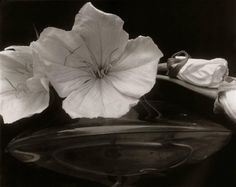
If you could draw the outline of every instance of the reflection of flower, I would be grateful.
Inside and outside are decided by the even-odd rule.
[[[39,72],[33,72],[33,62],[32,53],[30,47],[22,46],[14,46],[6,49],[0,53],[0,109],[0,113],[3,117],[5,123],[11,123],[17,120],[22,118],[27,117],[35,113],[39,113],[43,111],[47,107],[49,103],[49,99],[48,84],[45,78],[41,77]]]
[[[141,96],[150,91],[155,82],[158,62],[162,54],[158,48],[150,38],[141,36],[133,40],[128,40],[128,35],[123,29],[123,21],[116,15],[105,13],[95,8],[91,3],[86,3],[76,16],[75,23],[71,31],[66,31],[54,28],[47,28],[42,32],[38,41],[32,43],[31,46],[38,55],[47,69],[46,74],[59,95],[66,98],[63,102],[63,107],[68,114],[72,117],[120,117],[129,111],[130,107],[136,104]]]

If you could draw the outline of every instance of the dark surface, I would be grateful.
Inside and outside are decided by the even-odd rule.
[[[105,0],[92,1],[95,6],[105,11],[114,13],[119,15],[125,22],[124,28],[129,33],[131,38],[141,35],[150,35],[158,45],[167,58],[174,52],[184,49],[194,58],[206,58],[223,57],[228,59],[231,75],[236,75],[236,29],[235,0],[229,0],[225,1],[219,0],[149,0],[143,1]],[[27,45],[33,40],[37,40],[33,26],[34,24],[40,33],[46,26],[53,26],[65,29],[70,29],[73,23],[74,17],[77,12],[86,1],[20,1],[6,0],[1,2],[0,7],[0,48],[2,49],[10,45]],[[236,186],[236,141],[234,135],[231,142],[216,154],[201,163],[177,169],[172,171],[165,176],[161,176],[154,178],[146,177],[136,186],[155,187],[159,186],[164,187],[220,187],[225,186],[230,187]],[[8,154],[2,151],[1,158],[1,187],[71,187],[80,186],[84,187],[103,186],[98,184],[49,171],[41,168],[37,168],[23,164],[17,161]],[[162,98],[185,107],[206,117],[220,122],[225,126],[231,128],[235,126],[222,116],[218,117],[212,114],[212,107],[213,101],[182,89],[182,88],[168,85],[160,86],[163,93]],[[51,121],[55,121],[54,116],[60,116],[61,120],[55,120],[63,124],[63,120],[70,121],[60,109],[60,106],[56,107],[51,107],[43,116],[35,117],[29,120],[25,120],[16,123],[18,128],[6,127],[1,127],[1,144],[3,150],[9,140],[29,127],[36,126],[47,126]],[[159,93],[155,88],[149,96],[155,98]]]
[[[137,183],[146,176],[151,176],[162,175],[172,170],[187,164],[197,163],[209,157],[227,144],[230,139],[231,135],[230,131],[217,124],[186,112],[184,114],[182,110],[176,110],[171,113],[163,112],[159,106],[159,110],[163,115],[157,119],[152,118],[148,121],[142,121],[137,118],[123,119],[80,119],[79,122],[72,124],[66,124],[60,127],[50,127],[39,131],[35,131],[19,136],[8,145],[8,150],[13,156],[22,161],[63,173],[68,175],[100,182],[109,186],[115,183],[117,179],[121,179],[126,183]],[[160,102],[149,101],[153,107],[160,105]],[[169,105],[164,102],[163,105]],[[139,104],[136,108],[141,107]],[[143,107],[140,111],[145,110]]]
[[[202,162],[194,164],[181,166],[182,167],[174,169],[160,176],[150,177],[146,176],[141,178],[138,183],[134,183],[135,186],[142,187],[146,186],[155,187],[159,185],[169,187],[186,187],[193,186],[197,187],[226,186],[232,187],[236,185],[235,174],[236,163],[235,158],[236,154],[235,149],[235,145],[236,141],[234,135],[233,138],[228,145],[212,156]],[[4,187],[47,186],[45,187],[58,186],[64,187],[71,186],[88,186],[92,187],[103,185],[71,177],[54,172],[38,167],[36,167],[31,164],[23,164],[16,160],[8,153],[3,153],[3,175],[2,186]],[[160,99],[163,101],[167,100],[171,103],[164,103],[164,105],[159,105],[159,109],[162,111],[162,115],[167,117],[171,115],[173,120],[173,114],[180,111],[189,111],[198,112],[201,116],[201,118],[208,118],[213,119],[216,121],[222,121],[222,124],[231,127],[229,121],[223,118],[217,119],[215,115],[209,112],[212,100],[207,99],[204,101],[204,97],[195,94],[175,85],[170,85],[165,82],[158,82],[156,87],[154,87],[155,92],[152,91],[147,97],[150,98]],[[61,126],[59,121],[66,118],[65,117],[62,111],[60,116],[53,114],[53,112],[49,110],[49,114],[52,114],[51,118],[44,119],[48,124],[44,123],[40,124],[38,119],[27,119],[17,122],[21,127],[15,129],[15,126],[5,127],[2,132],[4,135],[5,144],[6,146],[7,140],[28,129],[32,129],[33,124],[39,127],[40,126],[49,127],[54,124]],[[189,99],[199,98],[198,105],[193,106],[192,104],[188,103]],[[179,96],[177,101],[176,97],[171,96],[171,90],[175,90],[175,96]],[[54,100],[51,106],[58,106],[54,104],[56,103],[60,106],[60,102]],[[202,111],[199,105],[202,102],[206,105]],[[148,114],[144,112],[140,111],[144,116]],[[44,118],[44,116],[39,115],[39,120],[42,116]],[[176,103],[178,107],[174,107]],[[159,93],[157,94],[151,95],[154,93]],[[25,123],[28,121],[29,124]]]

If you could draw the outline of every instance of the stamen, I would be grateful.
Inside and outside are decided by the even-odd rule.
[[[99,71],[98,69],[97,74],[97,78],[103,78],[103,76],[100,69]]]
[[[94,72],[91,68],[89,71],[94,78],[98,78],[97,77],[95,73],[95,70]]]
[[[105,70],[103,69],[101,69],[101,73],[102,77],[101,78],[105,76],[106,74]]]

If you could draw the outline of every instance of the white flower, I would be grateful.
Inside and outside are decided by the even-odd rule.
[[[214,106],[214,111],[217,113],[219,113],[223,111],[232,121],[236,123],[236,79],[232,77],[226,77],[225,79],[220,85],[218,89],[218,95],[215,101]]]
[[[73,118],[82,117],[94,118],[95,117],[119,117],[128,112],[131,107],[137,103],[140,97],[151,90],[156,80],[157,67],[159,60],[162,56],[162,53],[154,43],[150,37],[139,36],[138,38],[132,40],[128,40],[128,35],[123,29],[123,21],[116,15],[105,13],[95,8],[91,3],[86,3],[76,16],[74,25],[72,31],[66,31],[54,28],[47,28],[41,34],[39,39],[30,45],[39,56],[43,64],[47,66],[46,73],[51,83],[61,97],[66,98],[63,102],[63,107],[68,114]]]
[[[219,87],[220,84],[223,80],[226,75],[228,75],[228,67],[227,62],[225,59],[221,58],[217,58],[209,60],[201,59],[194,59],[190,58],[187,62],[180,70],[177,76],[180,80],[183,80],[192,84],[203,87],[215,88]]]
[[[24,46],[12,46],[0,52],[0,113],[3,117],[5,123],[11,123],[22,118],[27,117],[33,114],[42,112],[48,106],[49,102],[49,98],[48,83],[46,79],[40,76],[40,72],[33,72],[33,62],[32,51],[30,47]]]

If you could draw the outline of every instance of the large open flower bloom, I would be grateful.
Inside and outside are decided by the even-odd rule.
[[[49,102],[49,98],[48,83],[46,79],[40,75],[40,68],[36,68],[37,70],[35,73],[33,70],[33,56],[31,48],[26,46],[12,46],[0,52],[0,113],[3,117],[5,123],[11,123],[22,118],[31,116],[33,114],[42,112],[46,108],[48,107]]]
[[[95,117],[119,117],[127,113],[132,106],[136,104],[141,96],[150,91],[155,83],[158,63],[160,58],[162,57],[162,53],[154,43],[150,37],[145,37],[141,36],[130,41],[127,33],[123,29],[123,21],[116,15],[105,13],[95,8],[91,3],[86,3],[76,16],[74,25],[72,31],[66,31],[54,28],[47,28],[40,34],[40,38],[35,42],[32,42],[31,46],[41,59],[42,64],[46,66],[46,73],[51,83],[61,97],[66,98],[63,102],[63,107],[68,114],[73,118],[82,117],[94,118]]]

